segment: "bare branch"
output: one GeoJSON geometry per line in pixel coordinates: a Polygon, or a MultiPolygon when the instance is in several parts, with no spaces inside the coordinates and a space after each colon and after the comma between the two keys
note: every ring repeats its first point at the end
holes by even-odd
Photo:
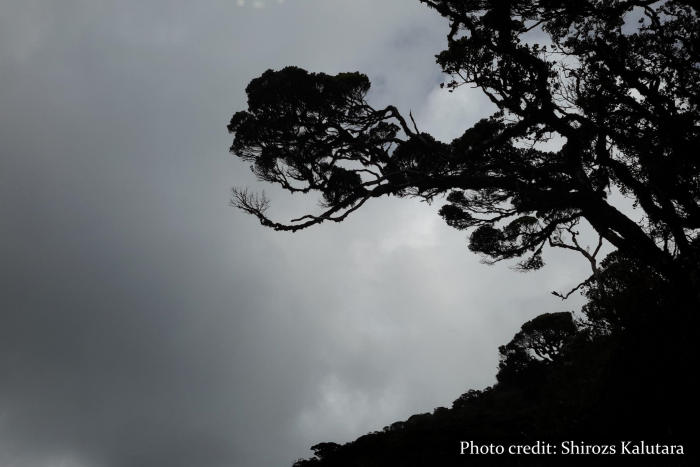
{"type": "Polygon", "coordinates": [[[577,285],[571,290],[564,294],[556,291],[552,291],[551,294],[556,296],[563,300],[568,299],[572,294],[580,289],[595,279],[595,275],[592,275],[577,285]]]}

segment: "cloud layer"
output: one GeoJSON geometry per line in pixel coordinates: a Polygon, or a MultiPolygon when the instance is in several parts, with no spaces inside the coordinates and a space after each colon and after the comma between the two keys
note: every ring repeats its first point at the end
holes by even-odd
{"type": "MultiPolygon", "coordinates": [[[[270,232],[227,206],[229,188],[235,184],[260,188],[245,166],[226,153],[231,140],[224,127],[234,111],[244,108],[246,83],[266,69],[293,64],[328,73],[360,69],[373,79],[372,102],[413,111],[421,127],[448,141],[490,110],[488,102],[473,90],[446,93],[437,88],[442,78],[432,56],[442,48],[447,26],[433,12],[406,0],[289,0],[285,2],[183,1],[94,1],[2,0],[0,26],[0,217],[2,327],[0,331],[0,465],[88,467],[289,465],[317,441],[345,441],[413,414],[447,404],[468,389],[493,383],[499,345],[507,341],[523,321],[542,312],[574,307],[554,300],[547,292],[576,284],[586,267],[575,257],[555,256],[552,269],[523,276],[503,266],[487,267],[466,251],[463,235],[443,225],[432,207],[409,200],[380,200],[342,224],[291,235],[270,232]]],[[[306,204],[271,191],[277,212],[288,219],[306,204]]]]}

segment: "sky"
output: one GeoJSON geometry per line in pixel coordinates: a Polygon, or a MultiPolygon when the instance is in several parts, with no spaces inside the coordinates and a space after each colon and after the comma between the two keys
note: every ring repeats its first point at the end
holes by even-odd
{"type": "Polygon", "coordinates": [[[507,343],[523,322],[541,313],[577,309],[581,299],[563,302],[549,293],[568,290],[587,276],[585,259],[557,251],[548,255],[549,267],[523,275],[506,264],[488,266],[466,248],[465,233],[448,228],[436,214],[439,207],[408,199],[377,199],[343,222],[290,234],[266,230],[253,218],[228,206],[233,186],[266,191],[273,202],[272,214],[284,222],[304,212],[314,201],[288,196],[255,180],[246,165],[227,152],[232,139],[225,129],[232,114],[245,108],[245,86],[267,69],[295,65],[317,72],[363,71],[374,83],[368,98],[376,107],[395,103],[403,113],[412,112],[420,129],[448,142],[494,109],[480,91],[464,87],[452,94],[438,88],[444,78],[433,57],[445,47],[446,21],[416,1],[374,0],[169,0],[0,0],[0,375],[0,467],[285,466],[312,454],[308,447],[322,441],[345,442],[415,414],[450,405],[461,393],[494,384],[499,345],[507,343]]]}

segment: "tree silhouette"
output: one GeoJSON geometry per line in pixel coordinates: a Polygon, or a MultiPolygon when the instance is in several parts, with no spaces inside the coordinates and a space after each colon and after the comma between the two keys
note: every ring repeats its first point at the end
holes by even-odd
{"type": "Polygon", "coordinates": [[[554,243],[581,218],[587,220],[600,235],[624,253],[689,286],[698,284],[698,232],[700,228],[700,160],[696,155],[698,144],[698,51],[700,28],[695,2],[634,0],[531,1],[421,0],[449,20],[448,46],[436,59],[451,79],[446,87],[478,86],[499,109],[447,144],[419,131],[411,115],[407,121],[394,106],[376,109],[364,99],[371,83],[361,73],[343,73],[333,76],[292,67],[266,72],[247,86],[248,110],[236,113],[227,128],[235,135],[231,151],[248,162],[259,179],[278,184],[290,192],[319,192],[323,212],[303,215],[286,225],[266,217],[267,198],[235,189],[233,203],[273,229],[295,231],[326,221],[341,221],[370,199],[385,195],[431,200],[445,196],[448,202],[439,212],[451,227],[471,230],[469,247],[492,261],[518,257],[524,269],[541,268],[543,247],[554,243]],[[632,199],[644,219],[639,223],[618,209],[608,198],[613,189],[632,199]]]}
{"type": "MultiPolygon", "coordinates": [[[[385,195],[447,201],[439,213],[451,227],[469,231],[469,248],[490,261],[517,259],[522,269],[540,269],[546,246],[576,250],[590,262],[593,276],[580,284],[589,302],[582,309],[588,321],[577,326],[569,313],[544,314],[524,324],[509,344],[502,346],[498,382],[494,387],[465,394],[451,408],[414,416],[345,445],[323,443],[314,447],[316,457],[295,465],[464,465],[450,448],[457,439],[579,439],[689,438],[688,423],[696,403],[685,358],[696,348],[700,292],[700,118],[698,114],[700,71],[700,26],[697,3],[682,0],[420,0],[450,22],[446,48],[436,59],[449,78],[444,85],[450,90],[466,85],[480,88],[498,108],[449,143],[420,131],[412,115],[403,116],[394,105],[376,109],[365,100],[371,82],[361,73],[323,74],[292,67],[264,73],[247,85],[248,109],[234,114],[227,129],[234,134],[231,152],[249,162],[259,179],[277,184],[291,193],[317,193],[322,210],[281,223],[267,217],[268,198],[236,188],[232,203],[275,230],[295,231],[328,221],[341,222],[371,199],[385,195]],[[578,227],[586,221],[601,237],[593,252],[580,243],[578,227]],[[597,258],[604,238],[618,250],[600,262],[597,258]],[[619,194],[630,199],[636,211],[622,210],[615,200],[619,194]]],[[[501,460],[506,465],[546,465],[540,458],[501,460]]],[[[619,466],[619,459],[597,457],[596,461],[619,466]]],[[[476,464],[493,465],[491,458],[472,459],[476,464]]],[[[685,465],[684,458],[673,458],[667,465],[685,465]]],[[[571,462],[589,466],[590,459],[580,458],[571,462]]]]}
{"type": "Polygon", "coordinates": [[[567,312],[541,314],[522,325],[521,329],[508,344],[499,347],[500,358],[498,378],[499,381],[516,380],[526,373],[537,374],[537,369],[559,361],[562,356],[567,345],[571,343],[579,332],[571,314],[567,312]]]}

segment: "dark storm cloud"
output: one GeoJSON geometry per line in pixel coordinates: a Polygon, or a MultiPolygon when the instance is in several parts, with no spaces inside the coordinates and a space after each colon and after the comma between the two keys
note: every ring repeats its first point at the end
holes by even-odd
{"type": "MultiPolygon", "coordinates": [[[[375,82],[371,97],[379,105],[394,102],[418,116],[420,125],[448,139],[483,114],[487,104],[477,95],[446,96],[435,89],[441,77],[432,57],[442,46],[446,25],[429,11],[405,1],[336,1],[184,2],[2,1],[0,25],[0,224],[2,325],[0,329],[0,466],[231,466],[286,465],[308,453],[308,445],[325,440],[343,441],[414,413],[449,403],[466,389],[492,383],[498,344],[505,342],[524,319],[540,312],[562,309],[546,292],[576,283],[580,275],[556,276],[549,271],[521,277],[504,267],[488,268],[466,253],[462,235],[442,225],[433,208],[408,201],[380,201],[341,226],[326,226],[294,236],[265,231],[253,221],[226,206],[232,184],[256,185],[246,168],[226,153],[230,141],[224,127],[233,111],[243,108],[245,83],[266,69],[296,64],[320,71],[365,70],[375,82]]],[[[300,204],[278,195],[278,211],[285,215],[300,204]]]]}

